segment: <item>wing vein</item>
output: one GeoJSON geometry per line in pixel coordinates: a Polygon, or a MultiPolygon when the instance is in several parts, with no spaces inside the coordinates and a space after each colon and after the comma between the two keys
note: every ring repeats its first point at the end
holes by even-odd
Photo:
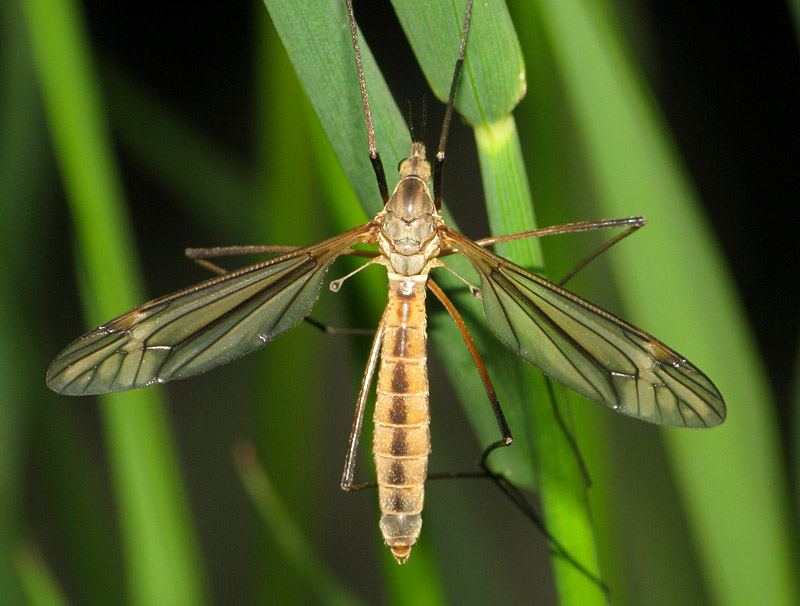
{"type": "Polygon", "coordinates": [[[645,332],[561,287],[506,260],[449,228],[443,227],[441,233],[446,249],[464,254],[478,272],[484,292],[483,309],[488,323],[501,340],[524,359],[587,398],[596,400],[619,412],[659,424],[683,426],[717,425],[725,419],[725,404],[717,389],[706,376],[679,354],[645,332]]]}
{"type": "MultiPolygon", "coordinates": [[[[170,352],[159,365],[159,374],[174,357],[184,345],[215,329],[228,318],[234,316],[255,301],[269,294],[264,300],[264,305],[272,300],[280,290],[283,283],[291,283],[301,278],[294,277],[294,273],[302,275],[316,268],[314,267],[307,269],[301,266],[296,268],[290,273],[286,274],[266,288],[259,290],[224,313],[218,316],[211,321],[201,326],[195,331],[189,334],[175,343],[170,352]]],[[[261,307],[260,305],[253,309],[197,352],[187,358],[180,364],[173,369],[172,374],[176,373],[212,347],[245,321],[251,318],[261,307]]],[[[279,322],[286,312],[287,307],[285,305],[270,327],[270,331],[279,322]]],[[[220,301],[234,295],[230,293],[216,301],[220,301]]],[[[197,311],[193,309],[188,311],[184,315],[197,311]]],[[[150,337],[150,339],[158,333],[154,332],[150,337]]]]}

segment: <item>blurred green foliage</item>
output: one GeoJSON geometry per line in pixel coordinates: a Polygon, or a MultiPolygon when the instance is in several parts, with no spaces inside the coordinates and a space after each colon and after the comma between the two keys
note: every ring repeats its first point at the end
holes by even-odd
{"type": "MultiPolygon", "coordinates": [[[[152,21],[153,30],[124,26],[127,15],[89,3],[13,0],[0,4],[0,302],[0,594],[9,603],[57,603],[63,594],[72,603],[347,603],[356,594],[366,603],[464,603],[557,601],[545,550],[533,527],[486,481],[431,483],[423,539],[406,567],[397,567],[380,544],[374,494],[337,491],[349,417],[369,339],[321,336],[305,325],[248,359],[192,381],[131,396],[148,400],[97,403],[59,397],[45,389],[44,372],[55,352],[82,331],[148,298],[204,279],[204,271],[181,258],[182,247],[256,243],[307,244],[356,224],[376,209],[377,196],[368,162],[355,74],[343,87],[350,100],[322,124],[328,135],[352,146],[352,156],[332,152],[261,5],[220,6],[212,19],[191,15],[152,21]],[[253,442],[260,463],[240,482],[231,450],[242,439],[253,442]],[[213,61],[217,37],[237,46],[231,63],[213,61]],[[254,479],[263,471],[277,498],[268,509],[254,479]],[[146,53],[155,57],[144,72],[129,57],[146,53]],[[147,287],[137,287],[136,258],[141,256],[147,287]]],[[[798,602],[796,525],[775,406],[744,314],[693,185],[612,6],[603,1],[539,0],[510,6],[527,68],[528,93],[515,112],[539,224],[646,214],[650,225],[578,276],[571,287],[662,337],[710,374],[728,400],[729,421],[714,431],[657,430],[571,397],[576,436],[594,484],[588,491],[600,564],[615,603],[793,604],[798,602]]],[[[465,468],[481,451],[440,378],[433,386],[433,469],[465,468]]],[[[379,316],[384,285],[377,270],[354,278],[340,295],[323,294],[314,316],[334,325],[372,327],[379,316]]],[[[461,223],[477,213],[476,184],[459,173],[456,131],[445,181],[449,209],[461,223]]],[[[379,142],[389,177],[408,142],[401,109],[378,109],[379,142]]],[[[551,276],[565,272],[596,240],[542,242],[551,276]]],[[[348,48],[318,36],[302,41],[351,62],[348,48]]],[[[486,415],[473,420],[482,443],[494,437],[493,419],[486,415]]],[[[462,2],[441,4],[457,26],[462,2]]],[[[435,341],[446,318],[434,310],[431,320],[435,341]]],[[[488,410],[482,395],[463,404],[471,410],[488,410]]],[[[366,73],[370,89],[383,87],[371,65],[366,73]]],[[[440,355],[449,371],[458,370],[446,347],[440,355]]],[[[509,217],[490,207],[490,225],[509,217]]],[[[323,1],[320,9],[342,12],[340,3],[323,1]]],[[[359,466],[369,471],[368,439],[359,466]]]]}

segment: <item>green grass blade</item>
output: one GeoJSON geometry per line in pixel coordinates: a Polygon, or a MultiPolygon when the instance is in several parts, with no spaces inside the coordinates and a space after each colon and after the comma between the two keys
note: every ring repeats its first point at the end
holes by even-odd
{"type": "MultiPolygon", "coordinates": [[[[516,438],[516,444],[496,456],[503,461],[495,465],[520,485],[534,486],[532,479],[519,472],[520,463],[511,462],[512,458],[527,459],[527,465],[536,472],[535,483],[541,498],[548,529],[580,564],[597,575],[597,558],[581,472],[573,452],[554,414],[555,406],[569,419],[559,387],[554,401],[540,372],[524,364],[489,335],[480,338],[480,347],[516,438]]],[[[535,227],[529,188],[514,121],[509,115],[525,90],[524,69],[516,36],[503,3],[479,4],[475,5],[466,58],[468,79],[459,88],[466,98],[464,106],[457,105],[474,126],[491,229],[496,234],[524,231],[535,227]]],[[[598,586],[563,558],[553,559],[558,594],[563,603],[605,603],[605,596],[598,586]]],[[[498,248],[498,252],[527,267],[543,268],[541,252],[536,241],[510,243],[498,248]]],[[[465,360],[452,358],[453,348],[440,348],[457,385],[468,379],[455,372],[472,372],[465,360]]],[[[412,36],[411,41],[421,63],[430,72],[436,64],[453,64],[455,54],[450,50],[450,59],[422,54],[420,41],[412,36]]],[[[401,20],[405,23],[415,19],[420,26],[404,25],[411,34],[422,29],[426,13],[409,11],[401,20]]],[[[481,428],[489,428],[493,433],[478,429],[484,441],[496,439],[496,429],[485,420],[472,420],[481,428]]],[[[462,21],[457,9],[452,9],[451,28],[462,21]]],[[[470,395],[481,392],[461,390],[464,403],[472,401],[470,395]]],[[[435,91],[447,90],[432,82],[435,91]]],[[[477,405],[465,407],[471,411],[477,405]]]]}
{"type": "MultiPolygon", "coordinates": [[[[303,587],[318,603],[334,605],[361,604],[360,600],[345,587],[319,555],[315,551],[296,523],[292,509],[283,502],[264,469],[260,465],[252,445],[248,444],[239,444],[235,452],[237,467],[243,482],[253,502],[269,527],[287,561],[300,579],[303,587]]],[[[288,601],[296,601],[290,595],[288,601]]]]}
{"type": "MultiPolygon", "coordinates": [[[[81,16],[76,6],[67,0],[52,2],[29,1],[24,4],[54,147],[70,205],[82,266],[82,292],[90,325],[106,319],[143,301],[121,190],[115,170],[81,16]]],[[[158,392],[151,390],[102,398],[102,411],[123,536],[130,600],[137,605],[163,602],[189,604],[204,603],[206,593],[185,499],[158,392]]]]}
{"type": "Polygon", "coordinates": [[[24,589],[26,602],[31,606],[66,606],[68,603],[56,581],[41,558],[31,546],[25,546],[18,549],[14,559],[15,564],[24,589]]]}
{"type": "MultiPolygon", "coordinates": [[[[285,52],[269,42],[269,66],[260,65],[260,71],[270,77],[262,89],[270,94],[259,101],[258,132],[264,148],[256,173],[256,186],[249,173],[226,157],[226,153],[162,104],[155,95],[112,66],[105,71],[113,115],[121,124],[118,131],[126,150],[176,194],[175,198],[220,242],[311,243],[366,221],[366,213],[361,209],[309,106],[299,100],[295,73],[287,74],[280,60],[272,55],[285,52]],[[253,200],[251,218],[232,216],[230,200],[253,200]],[[165,145],[153,154],[151,116],[158,116],[158,140],[165,145]],[[310,187],[318,176],[323,192],[310,187]],[[330,215],[333,225],[316,225],[330,215]],[[195,175],[203,175],[203,187],[198,187],[195,175]],[[311,161],[306,148],[313,149],[311,161]]],[[[316,516],[313,510],[326,495],[313,496],[323,487],[339,481],[333,476],[318,477],[313,454],[320,447],[316,426],[323,416],[316,412],[316,405],[332,405],[319,394],[311,395],[312,386],[324,374],[325,362],[313,360],[319,355],[339,355],[346,337],[326,338],[305,327],[292,332],[291,338],[279,340],[257,355],[264,360],[258,371],[259,392],[267,401],[258,405],[258,428],[264,427],[257,448],[283,498],[292,500],[292,508],[312,507],[303,518],[312,522],[316,516]],[[296,458],[286,456],[286,452],[304,452],[303,474],[296,458]]],[[[385,301],[385,283],[376,270],[371,281],[360,279],[359,289],[346,289],[334,296],[324,292],[312,316],[326,319],[325,302],[345,298],[335,304],[349,311],[342,325],[364,327],[375,324],[385,301]]],[[[257,565],[270,573],[259,577],[256,593],[269,600],[289,592],[294,600],[302,599],[294,577],[274,562],[284,554],[272,551],[274,540],[265,538],[262,550],[266,557],[257,565]]],[[[362,366],[367,353],[358,346],[355,366],[362,366]]],[[[411,594],[417,598],[426,595],[428,583],[414,583],[422,588],[411,594]]],[[[345,442],[334,453],[344,456],[345,442]]],[[[376,541],[375,551],[388,557],[376,541]]],[[[340,402],[346,411],[351,402],[340,402]]],[[[314,531],[311,522],[304,531],[314,531]]]]}
{"type": "MultiPolygon", "coordinates": [[[[471,113],[469,119],[479,120],[485,115],[494,116],[512,107],[524,88],[523,69],[515,35],[501,3],[486,5],[478,3],[474,8],[464,72],[465,78],[459,85],[456,97],[458,106],[461,93],[465,92],[465,110],[471,113]],[[506,57],[500,64],[510,70],[502,73],[492,68],[492,57],[506,57]],[[491,89],[483,85],[491,81],[491,89]]],[[[465,3],[440,2],[422,6],[418,3],[397,2],[396,9],[403,27],[412,36],[410,42],[434,90],[448,94],[453,69],[458,52],[465,3]],[[430,15],[439,15],[440,26],[430,26],[430,15]],[[422,53],[433,52],[438,54],[428,55],[422,53]]],[[[447,368],[483,443],[488,444],[499,439],[497,425],[484,401],[478,406],[473,405],[474,394],[484,392],[473,364],[461,337],[448,317],[431,317],[433,339],[446,362],[447,368]]],[[[509,401],[507,413],[519,422],[512,424],[521,427],[525,412],[518,404],[519,386],[513,386],[519,371],[508,372],[507,368],[516,368],[515,360],[485,327],[482,311],[460,282],[446,273],[438,273],[434,278],[449,289],[448,293],[465,316],[481,352],[492,352],[486,358],[493,379],[504,376],[509,379],[509,392],[516,395],[503,397],[504,380],[494,381],[503,402],[509,401]]],[[[506,471],[514,476],[515,481],[531,487],[535,485],[530,461],[520,462],[511,449],[497,453],[506,471]]],[[[457,256],[447,259],[448,265],[469,279],[473,274],[466,261],[457,256]]],[[[518,443],[526,453],[523,458],[530,455],[529,436],[517,433],[518,443]]],[[[464,206],[476,202],[458,200],[454,208],[456,216],[464,210],[464,206]]],[[[447,224],[457,228],[456,223],[446,211],[447,224]]],[[[493,180],[490,186],[504,186],[493,180]]]]}
{"type": "MultiPolygon", "coordinates": [[[[519,396],[520,404],[527,412],[527,430],[530,434],[531,453],[537,474],[538,491],[549,531],[581,565],[597,576],[598,568],[595,542],[585,491],[585,480],[573,450],[554,412],[556,407],[572,432],[571,414],[560,386],[556,386],[555,398],[550,395],[539,371],[523,365],[521,371],[529,377],[521,386],[519,396]]],[[[480,127],[476,132],[492,233],[513,233],[534,228],[527,182],[514,120],[510,117],[501,122],[480,127]]],[[[557,589],[562,603],[605,603],[606,597],[593,582],[557,555],[554,562],[557,589]]],[[[537,245],[511,247],[509,242],[508,252],[501,252],[526,267],[542,267],[541,255],[537,245]]]]}
{"type": "MultiPolygon", "coordinates": [[[[474,368],[470,369],[470,365],[462,358],[453,362],[453,365],[463,369],[464,373],[470,379],[463,381],[458,381],[457,384],[463,392],[468,393],[470,396],[476,392],[475,386],[477,382],[477,394],[481,391],[474,368]],[[472,388],[465,389],[468,385],[472,388]]],[[[437,342],[437,344],[446,343],[445,348],[448,352],[451,350],[456,351],[463,348],[459,336],[450,328],[446,329],[448,335],[443,337],[438,337],[438,333],[442,324],[438,319],[434,318],[431,320],[433,330],[434,338],[437,342]]],[[[504,109],[498,111],[507,111],[513,104],[519,96],[519,92],[521,87],[520,79],[521,69],[517,62],[511,62],[511,65],[516,65],[513,69],[514,73],[514,79],[512,84],[504,87],[507,92],[503,101],[504,109]]],[[[480,420],[480,427],[479,431],[484,435],[489,435],[492,442],[496,437],[496,426],[490,412],[487,419],[487,414],[478,413],[480,420]]],[[[387,97],[385,101],[381,95],[382,92],[376,84],[375,79],[370,77],[370,69],[368,66],[367,71],[367,79],[373,105],[379,105],[384,102],[389,103],[390,99],[387,97]],[[376,88],[379,91],[376,93],[376,88]]],[[[510,369],[517,368],[516,361],[504,365],[503,362],[508,362],[508,352],[504,352],[496,358],[493,357],[496,364],[506,368],[495,369],[493,368],[489,371],[497,370],[500,376],[508,376],[510,369]],[[502,356],[506,356],[504,359],[502,356]]],[[[506,400],[512,400],[511,392],[514,394],[513,400],[520,401],[519,394],[528,390],[525,387],[519,388],[518,376],[517,381],[510,387],[505,388],[505,392],[501,386],[501,396],[506,400]]],[[[529,462],[527,465],[524,461],[520,464],[518,461],[509,465],[515,468],[522,469],[516,473],[515,478],[521,478],[521,481],[531,485],[531,475],[529,467],[529,462]]],[[[446,58],[441,56],[431,59],[451,65],[454,65],[455,57],[451,48],[454,46],[452,39],[450,39],[440,47],[447,53],[446,58]]],[[[586,534],[584,531],[583,538],[584,546],[579,549],[572,549],[576,552],[576,557],[580,557],[587,553],[591,553],[593,549],[592,546],[591,533],[586,534]],[[589,547],[589,549],[584,549],[584,547],[589,547]]],[[[352,123],[354,124],[352,132],[355,138],[363,138],[363,123],[359,111],[357,111],[352,123]]],[[[588,583],[591,587],[588,592],[593,592],[596,596],[601,594],[596,587],[579,574],[577,576],[582,578],[577,582],[577,586],[583,584],[584,586],[588,583]]],[[[360,105],[356,89],[350,97],[350,102],[358,109],[360,105]]],[[[510,415],[512,423],[515,421],[514,417],[526,417],[524,412],[515,414],[514,410],[520,411],[520,407],[513,407],[510,415]]],[[[495,99],[491,104],[484,104],[484,108],[474,110],[482,114],[487,111],[486,107],[498,107],[498,103],[495,99]]],[[[455,25],[457,33],[460,31],[462,14],[455,18],[455,25]]],[[[519,427],[523,427],[527,428],[530,424],[526,421],[524,422],[517,418],[518,423],[513,423],[519,427]]],[[[348,52],[349,42],[346,37],[340,39],[340,42],[348,52]]],[[[359,144],[361,158],[364,159],[364,147],[363,142],[359,144]]],[[[487,31],[497,31],[488,27],[489,21],[487,14],[483,14],[483,18],[487,20],[487,31]]],[[[576,524],[571,523],[561,525],[564,527],[575,528],[576,524]]],[[[501,52],[506,57],[513,57],[515,53],[501,52]]],[[[344,60],[346,66],[348,61],[352,63],[352,57],[349,56],[349,52],[346,53],[349,58],[344,60]]],[[[390,166],[393,164],[384,157],[384,162],[385,166],[390,166]]],[[[593,558],[590,557],[586,565],[591,567],[593,558]]],[[[317,111],[323,115],[321,119],[324,126],[325,122],[324,112],[317,111]]],[[[441,278],[443,283],[448,284],[448,277],[441,278]]],[[[491,41],[491,36],[484,35],[484,39],[491,41]]],[[[298,51],[289,50],[289,55],[293,58],[293,53],[298,51]]],[[[342,77],[346,77],[347,70],[342,70],[342,77]]],[[[322,86],[323,91],[320,96],[324,96],[326,86],[322,86]]],[[[518,371],[511,371],[512,377],[518,374],[518,371]]],[[[367,169],[366,173],[368,181],[371,177],[367,169]]],[[[585,530],[588,528],[586,524],[582,524],[581,527],[585,530]]],[[[282,27],[276,23],[279,33],[282,27]]],[[[346,163],[342,161],[346,171],[348,168],[346,163]]],[[[582,517],[586,518],[585,507],[583,509],[584,513],[582,517]]],[[[451,30],[453,23],[448,23],[448,26],[451,30]]],[[[310,93],[313,100],[314,94],[313,89],[310,93]]],[[[423,13],[422,18],[427,17],[427,13],[423,13]]],[[[524,435],[519,440],[524,443],[524,435]]],[[[304,70],[300,69],[301,79],[304,70]]],[[[473,49],[471,52],[475,52],[479,55],[481,54],[473,49]]],[[[320,35],[319,32],[314,31],[315,35],[320,35]]],[[[582,497],[578,496],[578,501],[582,500],[582,497]]],[[[454,17],[456,12],[461,11],[452,11],[454,17]]],[[[508,469],[509,466],[504,466],[503,469],[508,469]]],[[[456,44],[458,40],[458,36],[456,34],[456,44]]],[[[519,372],[527,372],[527,368],[525,371],[520,370],[519,372]]],[[[518,48],[516,48],[516,53],[518,56],[518,48]]],[[[478,41],[482,37],[478,35],[478,41]]],[[[326,70],[330,66],[326,64],[326,70]]],[[[543,382],[539,378],[540,385],[543,382]]],[[[484,337],[483,341],[489,340],[484,337]]],[[[354,80],[351,74],[351,81],[354,80]]],[[[333,104],[337,103],[339,101],[334,101],[333,104]]],[[[564,570],[569,569],[568,565],[564,570]]],[[[474,314],[474,304],[473,306],[473,316],[474,314]]],[[[578,490],[578,495],[582,494],[578,490]]],[[[317,79],[322,77],[320,74],[317,79]]],[[[495,109],[495,113],[499,110],[495,109]]],[[[379,147],[381,143],[379,139],[379,147]]],[[[453,267],[457,267],[456,263],[453,267]]],[[[484,62],[485,66],[488,63],[484,62]]],[[[405,126],[402,130],[405,131],[405,126]]],[[[333,147],[336,147],[335,142],[333,147]]],[[[414,11],[408,11],[413,13],[414,11]]],[[[477,104],[475,107],[479,107],[477,104]]],[[[443,333],[446,331],[440,331],[443,333]]]]}
{"type": "MultiPolygon", "coordinates": [[[[455,105],[460,115],[473,125],[494,123],[506,117],[525,94],[525,68],[519,44],[509,14],[503,2],[474,2],[464,65],[455,98],[455,105]]],[[[455,63],[459,51],[466,1],[453,1],[427,2],[423,0],[394,0],[393,5],[431,88],[439,100],[445,103],[449,95],[455,63]]]]}
{"type": "MultiPolygon", "coordinates": [[[[374,174],[366,150],[366,134],[355,65],[344,3],[330,0],[315,0],[305,3],[301,11],[292,0],[266,0],[265,4],[292,63],[349,180],[367,214],[373,216],[382,208],[374,174]]],[[[363,43],[362,56],[376,134],[376,141],[386,167],[393,167],[410,152],[410,140],[407,127],[367,47],[363,43]]],[[[390,190],[398,177],[387,169],[386,173],[390,190]]]]}
{"type": "MultiPolygon", "coordinates": [[[[47,394],[42,382],[42,371],[61,343],[52,315],[44,311],[48,298],[40,293],[51,292],[54,272],[47,248],[56,238],[53,231],[61,226],[51,211],[57,186],[50,160],[34,68],[20,4],[11,2],[0,5],[0,39],[5,41],[0,67],[0,189],[5,221],[0,221],[0,241],[4,250],[0,260],[0,378],[3,388],[0,398],[0,515],[0,594],[7,603],[24,603],[19,577],[12,568],[22,535],[37,535],[37,527],[44,518],[63,548],[59,560],[75,563],[74,587],[79,587],[77,599],[86,604],[103,604],[110,596],[122,594],[121,574],[116,564],[118,552],[114,547],[113,526],[105,512],[101,480],[72,413],[55,394],[47,394]],[[32,490],[43,494],[44,507],[20,506],[20,499],[32,488],[20,479],[24,469],[37,480],[32,490]],[[87,561],[95,562],[93,566],[80,566],[87,561]]],[[[35,544],[32,549],[40,547],[50,556],[49,544],[35,544]]]]}
{"type": "MultiPolygon", "coordinates": [[[[306,326],[270,345],[259,358],[257,392],[262,403],[256,407],[256,448],[274,491],[280,489],[280,498],[296,519],[304,521],[304,533],[315,540],[320,532],[318,510],[324,497],[319,493],[336,478],[324,477],[321,470],[323,434],[325,359],[322,334],[306,326]],[[302,460],[302,473],[297,467],[302,460]]],[[[320,240],[333,232],[321,229],[325,214],[314,186],[314,166],[306,136],[305,115],[298,101],[303,95],[292,69],[264,10],[258,7],[259,37],[255,77],[257,97],[254,130],[257,148],[255,180],[252,196],[258,242],[305,245],[320,240]]],[[[343,592],[319,557],[305,556],[302,564],[296,550],[287,550],[286,527],[275,516],[278,507],[260,508],[273,530],[262,551],[258,567],[270,573],[261,575],[256,591],[259,601],[266,603],[343,602],[343,592]],[[283,549],[268,549],[276,540],[283,549]],[[317,577],[311,584],[309,577],[317,577]]],[[[328,298],[324,292],[311,315],[318,318],[328,298]]],[[[293,529],[293,534],[299,538],[299,530],[293,529]]],[[[303,552],[311,552],[307,544],[303,552]]]]}
{"type": "Polygon", "coordinates": [[[18,500],[22,492],[24,432],[41,379],[39,373],[31,372],[36,359],[25,330],[27,317],[24,296],[28,294],[22,260],[35,254],[35,244],[24,226],[25,216],[31,205],[27,198],[36,192],[36,186],[40,181],[35,173],[36,161],[46,154],[39,138],[40,125],[35,108],[36,84],[31,68],[27,42],[21,25],[20,7],[15,3],[4,3],[0,8],[0,38],[4,41],[0,51],[0,135],[0,202],[3,208],[3,219],[0,223],[0,240],[2,244],[0,263],[0,379],[3,387],[0,397],[0,450],[0,595],[11,603],[23,601],[23,587],[14,568],[14,555],[20,532],[18,500]]]}
{"type": "MultiPolygon", "coordinates": [[[[296,4],[267,0],[266,4],[270,15],[343,170],[368,216],[373,216],[381,207],[374,174],[368,157],[363,114],[344,3],[324,0],[305,5],[303,11],[297,11],[296,4]]],[[[408,130],[376,66],[367,46],[362,39],[361,46],[377,140],[391,189],[398,176],[389,170],[408,154],[410,143],[408,130]]],[[[395,596],[394,601],[400,603],[405,599],[413,599],[417,603],[440,603],[442,593],[430,566],[423,566],[421,557],[419,562],[410,563],[400,571],[392,561],[388,574],[393,578],[403,575],[404,584],[389,582],[389,589],[395,596]]],[[[335,213],[340,217],[353,212],[339,209],[335,213]]],[[[356,325],[364,325],[361,319],[356,325]]]]}
{"type": "Polygon", "coordinates": [[[598,210],[598,217],[646,214],[650,223],[634,243],[625,244],[608,255],[628,318],[678,348],[714,379],[729,404],[729,420],[713,432],[668,431],[664,433],[695,545],[712,599],[721,604],[763,602],[786,604],[797,602],[796,554],[785,531],[788,523],[787,497],[774,415],[763,371],[731,281],[670,136],[612,18],[609,4],[600,2],[545,1],[518,8],[526,30],[545,36],[542,61],[553,61],[579,141],[598,210]],[[740,556],[744,552],[763,554],[756,563],[740,556]]]}

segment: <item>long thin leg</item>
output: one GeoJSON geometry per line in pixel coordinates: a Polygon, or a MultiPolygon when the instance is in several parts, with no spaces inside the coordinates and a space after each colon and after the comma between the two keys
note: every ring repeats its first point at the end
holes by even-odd
{"type": "Polygon", "coordinates": [[[352,0],[346,0],[347,8],[355,58],[361,94],[368,139],[370,160],[377,179],[379,190],[385,205],[389,198],[387,183],[379,153],[376,146],[374,130],[372,119],[358,40],[357,29],[353,11],[352,0]]]}
{"type": "Polygon", "coordinates": [[[547,540],[552,550],[599,587],[604,593],[609,594],[610,590],[603,580],[580,563],[547,529],[542,517],[529,501],[521,490],[502,474],[492,471],[483,459],[481,463],[482,471],[472,472],[457,472],[430,474],[426,480],[461,479],[488,479],[494,482],[503,493],[533,524],[547,540]]]}
{"type": "MultiPolygon", "coordinates": [[[[477,241],[482,247],[518,239],[601,229],[612,227],[621,227],[628,226],[628,228],[596,249],[589,255],[572,268],[557,284],[563,285],[568,281],[589,263],[611,247],[645,225],[646,219],[641,216],[601,221],[583,222],[547,227],[511,235],[488,238],[477,241]]],[[[550,378],[546,378],[548,388],[551,395],[550,399],[557,422],[575,455],[582,474],[588,487],[592,482],[575,438],[570,432],[558,408],[550,378]]]]}
{"type": "Polygon", "coordinates": [[[374,374],[385,329],[385,311],[374,337],[359,394],[354,418],[348,443],[348,448],[340,486],[343,490],[352,491],[375,485],[374,483],[354,484],[353,479],[357,455],[357,449],[363,424],[364,413],[369,391],[374,374]]]}
{"type": "MultiPolygon", "coordinates": [[[[512,441],[512,436],[489,375],[461,316],[451,301],[436,283],[429,279],[427,285],[448,311],[458,327],[477,367],[497,420],[503,438],[491,444],[484,450],[479,463],[482,472],[430,474],[429,480],[457,478],[490,478],[500,489],[533,523],[547,539],[552,549],[608,594],[608,588],[602,580],[586,568],[576,559],[567,550],[547,529],[541,516],[533,507],[519,488],[509,481],[506,477],[491,470],[487,461],[489,455],[498,448],[510,445],[512,441]]],[[[578,452],[579,462],[583,467],[583,462],[578,452]]]]}
{"type": "MultiPolygon", "coordinates": [[[[247,246],[236,246],[201,248],[186,248],[184,252],[186,257],[194,260],[238,255],[276,253],[282,254],[294,251],[305,247],[295,246],[269,245],[251,245],[247,246]]],[[[373,258],[380,254],[375,251],[349,249],[340,254],[369,258],[373,258]]]]}
{"type": "Polygon", "coordinates": [[[614,245],[644,226],[644,217],[640,217],[643,221],[637,224],[633,224],[627,229],[610,240],[600,246],[589,255],[573,267],[558,283],[561,287],[588,264],[614,245]]]}
{"type": "Polygon", "coordinates": [[[589,263],[611,247],[645,225],[646,219],[642,216],[599,221],[573,223],[537,229],[510,235],[485,238],[475,242],[481,246],[487,246],[520,239],[609,228],[628,226],[626,230],[600,246],[570,270],[557,284],[563,285],[589,263]]]}
{"type": "Polygon", "coordinates": [[[273,253],[285,253],[293,251],[300,247],[292,246],[270,245],[251,245],[247,246],[232,246],[220,247],[198,248],[186,248],[184,252],[185,256],[191,259],[214,258],[224,256],[273,253]]]}
{"type": "Polygon", "coordinates": [[[489,246],[500,243],[523,239],[568,233],[587,231],[591,231],[613,227],[630,226],[637,229],[645,225],[647,219],[642,216],[630,217],[597,221],[578,222],[546,227],[518,233],[484,238],[475,241],[475,243],[481,246],[489,246]]]}
{"type": "Polygon", "coordinates": [[[343,335],[348,335],[371,336],[375,334],[375,331],[368,329],[341,327],[331,326],[318,321],[308,316],[303,319],[304,321],[326,334],[343,335]]]}
{"type": "Polygon", "coordinates": [[[443,170],[445,159],[446,146],[453,109],[454,99],[459,77],[463,64],[471,15],[472,0],[468,0],[466,7],[459,53],[456,62],[441,132],[438,150],[434,160],[433,173],[433,188],[435,208],[441,209],[442,186],[443,170]]]}
{"type": "MultiPolygon", "coordinates": [[[[627,229],[600,246],[570,270],[557,284],[563,285],[589,263],[611,247],[645,225],[646,219],[642,215],[633,217],[600,221],[583,222],[547,227],[511,235],[487,238],[477,241],[479,245],[486,246],[518,239],[601,229],[612,227],[620,227],[629,226],[627,229]]],[[[558,407],[554,395],[551,380],[547,377],[547,386],[550,391],[554,414],[563,433],[575,455],[582,474],[588,486],[591,482],[586,466],[575,439],[569,431],[558,407]]]]}
{"type": "Polygon", "coordinates": [[[428,278],[428,287],[440,301],[451,316],[456,324],[463,338],[477,368],[487,394],[501,434],[501,439],[489,445],[485,450],[481,459],[481,467],[485,464],[486,456],[497,448],[510,445],[513,440],[511,432],[486,368],[461,316],[453,304],[443,291],[433,280],[428,278]]]}
{"type": "Polygon", "coordinates": [[[493,472],[487,465],[483,463],[484,476],[492,480],[499,488],[532,522],[547,540],[553,552],[557,554],[574,567],[582,574],[599,587],[607,595],[611,592],[602,579],[588,569],[573,556],[569,552],[547,529],[542,517],[531,504],[520,489],[507,479],[504,475],[493,472]]]}
{"type": "MultiPolygon", "coordinates": [[[[497,421],[502,438],[489,445],[482,455],[480,465],[487,472],[479,475],[491,474],[485,463],[487,455],[497,448],[510,445],[513,439],[510,429],[485,366],[460,314],[441,288],[429,278],[428,287],[440,301],[456,323],[477,368],[497,421]]],[[[377,362],[384,326],[384,319],[382,318],[374,339],[358,399],[355,416],[351,432],[345,466],[342,477],[341,486],[344,490],[353,491],[374,487],[375,482],[368,482],[353,484],[353,479],[357,448],[362,425],[367,396],[377,362]]],[[[432,474],[428,479],[438,479],[442,477],[474,477],[479,474],[432,474]]]]}
{"type": "MultiPolygon", "coordinates": [[[[462,335],[479,372],[486,392],[497,420],[503,439],[489,445],[482,454],[479,464],[486,472],[491,474],[487,464],[487,458],[496,448],[510,445],[513,439],[511,433],[487,370],[460,314],[441,288],[429,278],[428,283],[430,289],[440,301],[456,323],[462,335]]],[[[584,478],[589,482],[589,476],[584,462],[574,438],[568,431],[559,410],[556,408],[554,412],[561,428],[575,453],[584,478]]],[[[551,402],[555,403],[555,396],[552,385],[548,377],[547,381],[551,402]]]]}
{"type": "Polygon", "coordinates": [[[550,377],[545,376],[545,382],[548,390],[549,398],[557,424],[574,454],[579,468],[587,489],[592,485],[591,478],[586,465],[575,438],[561,413],[556,396],[554,388],[553,381],[550,377]]]}

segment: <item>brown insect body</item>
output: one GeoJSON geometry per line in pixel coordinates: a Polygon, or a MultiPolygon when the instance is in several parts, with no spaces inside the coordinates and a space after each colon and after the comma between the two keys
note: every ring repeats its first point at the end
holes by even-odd
{"type": "Polygon", "coordinates": [[[386,312],[378,382],[373,445],[379,491],[379,501],[382,514],[380,525],[385,541],[399,562],[404,562],[420,533],[428,454],[430,450],[429,419],[429,395],[427,369],[425,298],[427,275],[407,276],[389,273],[389,299],[386,312]]]}
{"type": "Polygon", "coordinates": [[[424,144],[414,142],[410,157],[401,164],[399,182],[384,209],[376,218],[380,225],[379,246],[382,256],[380,261],[389,268],[389,289],[387,306],[383,318],[383,339],[378,380],[373,447],[379,490],[379,501],[382,514],[380,525],[385,540],[398,562],[404,563],[420,533],[428,454],[430,450],[429,419],[429,395],[427,371],[425,295],[429,270],[440,263],[436,258],[440,251],[437,228],[441,221],[429,191],[430,166],[426,160],[424,144]]]}

